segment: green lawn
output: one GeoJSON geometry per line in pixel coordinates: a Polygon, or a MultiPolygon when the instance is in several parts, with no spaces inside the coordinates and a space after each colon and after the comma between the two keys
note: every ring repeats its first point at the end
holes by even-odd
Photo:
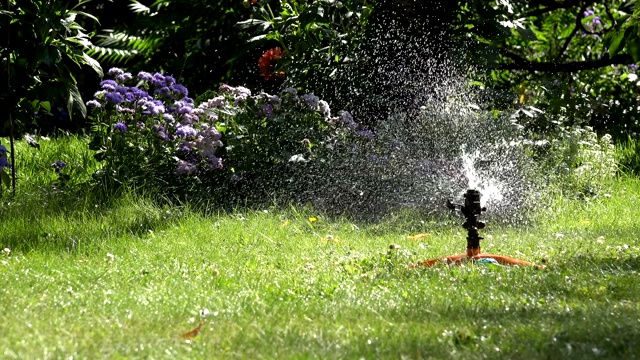
{"type": "MultiPolygon", "coordinates": [[[[585,203],[559,200],[534,223],[516,228],[487,224],[483,250],[547,264],[547,270],[476,265],[409,270],[407,264],[465,250],[465,241],[460,219],[420,219],[410,214],[395,214],[376,224],[360,224],[341,219],[329,219],[310,210],[272,208],[203,214],[186,207],[162,207],[142,196],[124,195],[102,204],[85,194],[52,192],[47,184],[54,178],[47,166],[78,143],[44,143],[42,152],[24,150],[23,162],[42,169],[23,175],[23,188],[12,202],[3,201],[0,216],[0,249],[7,248],[0,256],[0,358],[331,358],[517,358],[605,358],[628,359],[640,357],[640,241],[640,181],[633,178],[619,178],[608,196],[585,203]],[[180,335],[194,328],[203,319],[200,334],[187,340],[180,335]],[[415,241],[406,237],[423,232],[431,235],[415,241]],[[389,250],[390,243],[400,249],[389,250]]],[[[75,157],[66,159],[78,180],[92,172],[91,158],[79,150],[75,157]]]]}

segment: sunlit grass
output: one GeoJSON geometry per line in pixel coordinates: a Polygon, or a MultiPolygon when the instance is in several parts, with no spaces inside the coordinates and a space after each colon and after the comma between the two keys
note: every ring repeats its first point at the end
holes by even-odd
{"type": "MultiPolygon", "coordinates": [[[[638,357],[640,318],[639,253],[640,181],[633,178],[619,178],[609,195],[585,203],[559,199],[534,223],[522,227],[486,226],[482,248],[486,251],[546,264],[547,270],[478,266],[408,270],[407,265],[423,260],[464,251],[465,239],[460,218],[422,219],[399,213],[373,225],[328,218],[309,209],[265,209],[202,213],[187,207],[158,206],[152,196],[123,194],[104,204],[87,194],[69,192],[41,194],[55,178],[39,178],[36,170],[24,178],[35,183],[4,207],[0,217],[0,249],[9,248],[0,257],[0,358],[316,358],[629,358],[638,357]],[[205,325],[194,339],[179,336],[195,327],[201,319],[205,325]],[[430,234],[415,240],[408,236],[430,234]]],[[[44,154],[40,162],[56,161],[56,157],[44,154]]]]}

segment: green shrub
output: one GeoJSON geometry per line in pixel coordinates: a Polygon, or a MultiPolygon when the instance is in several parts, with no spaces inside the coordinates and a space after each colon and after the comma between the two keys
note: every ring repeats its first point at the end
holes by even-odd
{"type": "Polygon", "coordinates": [[[296,89],[284,89],[279,96],[262,93],[253,96],[248,88],[222,85],[217,93],[211,92],[212,97],[196,106],[187,89],[170,76],[141,72],[136,76],[113,67],[108,73],[116,78],[101,82],[102,89],[86,104],[92,108],[92,135],[91,148],[96,151],[95,157],[105,165],[93,176],[102,183],[116,186],[124,184],[182,194],[193,192],[206,194],[217,189],[255,189],[257,185],[267,180],[271,185],[279,183],[300,165],[313,161],[331,149],[331,145],[355,123],[345,123],[346,115],[331,117],[329,105],[311,93],[298,96],[296,89]]]}
{"type": "Polygon", "coordinates": [[[541,168],[541,175],[545,177],[548,185],[570,197],[587,197],[597,195],[607,188],[608,181],[616,174],[617,168],[615,148],[612,142],[612,138],[608,133],[600,136],[590,126],[569,125],[565,118],[559,117],[551,117],[536,108],[523,108],[514,113],[513,120],[524,128],[525,142],[529,149],[533,158],[537,161],[541,168]]]}

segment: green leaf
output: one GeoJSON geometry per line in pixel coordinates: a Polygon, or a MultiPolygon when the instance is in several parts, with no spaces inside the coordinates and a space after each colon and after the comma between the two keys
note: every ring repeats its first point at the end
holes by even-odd
{"type": "MultiPolygon", "coordinates": [[[[631,36],[627,37],[625,40],[627,52],[633,57],[635,63],[636,62],[640,62],[640,38],[634,33],[632,33],[631,36]]],[[[627,32],[626,30],[625,33],[627,32]]]]}
{"type": "Polygon", "coordinates": [[[297,53],[301,53],[305,51],[309,48],[309,44],[307,42],[301,41],[299,42],[297,42],[294,46],[294,48],[297,53]]]}
{"type": "Polygon", "coordinates": [[[267,36],[267,34],[263,34],[261,35],[255,36],[246,41],[248,42],[252,42],[261,40],[266,38],[267,36]]]}
{"type": "Polygon", "coordinates": [[[610,45],[608,50],[609,52],[609,56],[613,56],[620,52],[624,47],[625,45],[625,35],[627,31],[621,32],[623,31],[620,31],[613,37],[610,45]]]}
{"type": "Polygon", "coordinates": [[[259,26],[264,27],[266,22],[266,26],[267,28],[271,25],[268,21],[256,19],[249,19],[247,20],[239,22],[238,22],[233,26],[242,29],[246,29],[250,28],[254,26],[259,26]]]}
{"type": "Polygon", "coordinates": [[[67,108],[70,118],[72,118],[73,108],[76,107],[80,112],[83,118],[86,118],[87,112],[86,107],[84,103],[77,87],[75,84],[71,84],[68,89],[69,89],[69,97],[67,103],[67,108]]]}
{"type": "Polygon", "coordinates": [[[43,101],[39,103],[40,107],[44,109],[48,112],[52,111],[51,110],[51,105],[49,101],[43,101]]]}
{"type": "Polygon", "coordinates": [[[69,13],[66,18],[60,20],[61,24],[68,30],[69,30],[70,26],[75,23],[75,19],[77,15],[78,14],[73,13],[69,13]]]}
{"type": "Polygon", "coordinates": [[[96,73],[101,79],[104,75],[103,71],[100,65],[97,61],[87,54],[83,52],[82,54],[85,64],[89,65],[96,73]]]}
{"type": "Polygon", "coordinates": [[[526,40],[533,41],[538,40],[536,33],[535,33],[530,29],[526,28],[516,27],[516,29],[521,36],[526,40]]]}
{"type": "Polygon", "coordinates": [[[100,24],[99,19],[93,15],[82,11],[74,10],[73,12],[89,18],[93,20],[97,23],[100,24]]]}

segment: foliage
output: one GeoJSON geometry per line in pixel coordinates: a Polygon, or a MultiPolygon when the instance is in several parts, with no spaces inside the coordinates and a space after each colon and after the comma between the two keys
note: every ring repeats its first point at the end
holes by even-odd
{"type": "Polygon", "coordinates": [[[549,185],[561,191],[566,197],[589,197],[600,194],[607,188],[617,171],[616,153],[611,136],[607,134],[600,136],[589,126],[571,126],[566,124],[563,118],[545,113],[538,109],[529,108],[516,112],[513,116],[514,121],[525,129],[526,138],[523,143],[529,148],[534,159],[541,167],[541,173],[545,175],[549,185]],[[543,124],[543,128],[536,128],[536,124],[543,124]]]}
{"type": "Polygon", "coordinates": [[[306,2],[283,0],[273,1],[258,1],[254,6],[251,18],[237,23],[238,28],[250,30],[255,34],[247,41],[254,42],[276,43],[284,50],[285,58],[277,64],[276,70],[285,69],[291,83],[307,88],[317,88],[318,84],[313,84],[311,80],[329,79],[338,68],[348,66],[353,62],[353,51],[363,39],[365,26],[373,8],[370,1],[362,0],[332,1],[314,1],[306,2]]]}
{"type": "Polygon", "coordinates": [[[104,167],[96,173],[96,178],[110,184],[128,184],[143,188],[162,188],[166,191],[188,192],[193,186],[196,192],[222,188],[226,184],[230,187],[255,186],[257,181],[268,179],[280,183],[286,175],[285,168],[312,161],[326,151],[339,134],[344,114],[331,119],[328,104],[312,94],[298,96],[296,89],[284,89],[280,96],[263,93],[252,95],[250,90],[244,87],[221,86],[218,94],[210,92],[212,98],[202,101],[197,107],[184,86],[176,83],[174,77],[140,72],[134,81],[132,74],[113,67],[109,72],[116,80],[105,80],[100,84],[102,88],[87,105],[92,106],[93,136],[90,146],[96,153],[96,159],[105,163],[104,167]]]}
{"type": "Polygon", "coordinates": [[[205,116],[202,110],[194,109],[194,100],[188,97],[188,90],[182,85],[177,83],[173,77],[157,73],[153,75],[146,72],[140,72],[134,81],[132,74],[117,68],[111,68],[108,73],[115,78],[102,81],[101,89],[87,105],[92,106],[93,136],[90,146],[92,150],[96,150],[95,158],[105,163],[104,167],[95,174],[106,183],[132,183],[144,187],[146,183],[153,184],[164,183],[168,185],[176,184],[174,178],[176,173],[192,173],[197,167],[222,168],[221,160],[216,155],[216,149],[222,145],[220,141],[221,134],[217,131],[213,122],[205,116]]]}
{"type": "Polygon", "coordinates": [[[103,28],[96,41],[96,46],[90,50],[90,54],[107,64],[121,67],[128,66],[128,70],[135,72],[151,68],[173,75],[182,83],[196,93],[202,93],[227,81],[241,82],[247,86],[258,78],[255,69],[255,64],[259,55],[239,46],[247,38],[246,34],[234,30],[233,25],[242,19],[249,10],[242,6],[242,0],[191,1],[187,0],[155,0],[149,6],[135,0],[127,2],[118,2],[112,11],[133,14],[130,20],[111,24],[112,28],[103,28]]]}
{"type": "MultiPolygon", "coordinates": [[[[101,66],[85,52],[92,46],[88,35],[75,18],[84,16],[97,21],[93,16],[85,12],[76,9],[87,0],[80,0],[72,7],[73,1],[9,1],[8,5],[0,4],[0,29],[4,29],[0,40],[0,57],[8,59],[6,71],[0,72],[0,83],[9,85],[0,91],[0,101],[9,105],[9,110],[23,127],[38,123],[33,114],[49,117],[56,106],[64,106],[70,117],[75,113],[82,117],[86,116],[86,110],[78,89],[75,74],[85,64],[102,77],[101,66]]],[[[9,125],[6,117],[0,125],[6,129],[9,125]]]]}
{"type": "Polygon", "coordinates": [[[217,97],[207,102],[219,116],[218,127],[223,132],[223,140],[227,146],[221,155],[233,173],[233,178],[237,181],[275,178],[279,182],[284,180],[289,172],[305,163],[317,161],[325,156],[334,143],[345,136],[347,131],[355,125],[346,112],[341,112],[336,116],[331,117],[331,111],[327,103],[311,93],[298,95],[297,89],[285,88],[277,95],[262,93],[251,96],[243,92],[247,89],[227,87],[223,85],[221,92],[226,98],[217,97]]]}
{"type": "Polygon", "coordinates": [[[531,105],[553,114],[567,118],[570,124],[592,126],[599,132],[610,132],[617,138],[637,130],[636,118],[638,111],[635,105],[637,89],[633,51],[635,45],[630,41],[628,47],[619,47],[620,28],[628,28],[633,5],[623,0],[610,0],[601,2],[587,1],[545,2],[541,1],[525,2],[496,2],[494,17],[504,31],[487,34],[474,32],[476,39],[487,47],[484,53],[489,55],[487,64],[492,73],[484,80],[491,90],[490,95],[501,107],[531,105]]]}

